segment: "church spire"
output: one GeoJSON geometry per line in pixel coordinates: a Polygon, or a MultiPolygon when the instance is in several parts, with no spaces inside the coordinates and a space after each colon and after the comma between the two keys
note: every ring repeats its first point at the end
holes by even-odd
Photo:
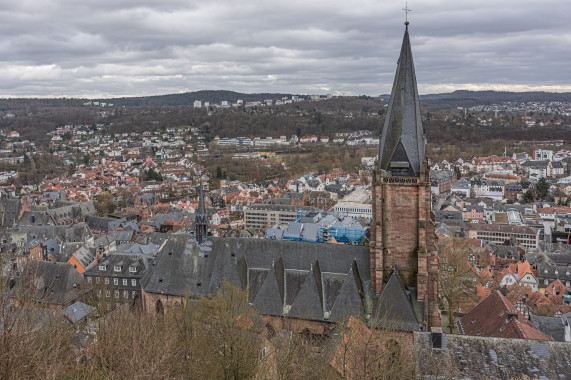
{"type": "Polygon", "coordinates": [[[379,168],[384,171],[389,172],[394,176],[418,176],[421,170],[421,166],[425,155],[425,138],[421,118],[418,93],[415,73],[408,30],[409,21],[405,21],[405,31],[387,113],[384,125],[381,133],[379,153],[379,168]]]}
{"type": "Polygon", "coordinates": [[[207,237],[209,225],[208,218],[206,211],[204,200],[202,180],[200,180],[199,193],[198,206],[196,210],[195,217],[195,230],[196,240],[198,244],[202,244],[203,240],[207,237]]]}

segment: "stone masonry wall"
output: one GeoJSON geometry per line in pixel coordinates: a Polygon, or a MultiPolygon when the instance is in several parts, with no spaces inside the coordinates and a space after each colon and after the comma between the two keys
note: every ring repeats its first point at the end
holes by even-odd
{"type": "Polygon", "coordinates": [[[430,180],[429,170],[426,163],[419,177],[394,177],[381,175],[377,170],[374,174],[373,199],[373,220],[371,226],[371,285],[377,293],[381,292],[384,282],[395,265],[403,276],[407,286],[417,288],[417,300],[425,302],[424,315],[424,331],[429,331],[430,327],[440,327],[440,316],[438,306],[438,254],[435,243],[436,238],[433,215],[431,209],[430,180]]]}

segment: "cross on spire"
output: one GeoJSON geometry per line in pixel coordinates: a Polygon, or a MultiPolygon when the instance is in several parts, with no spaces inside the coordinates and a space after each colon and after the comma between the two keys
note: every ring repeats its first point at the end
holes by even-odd
{"type": "Polygon", "coordinates": [[[406,1],[405,6],[405,7],[401,9],[405,11],[405,25],[407,25],[409,24],[408,19],[408,14],[412,12],[412,11],[409,7],[408,9],[408,4],[406,1]]]}

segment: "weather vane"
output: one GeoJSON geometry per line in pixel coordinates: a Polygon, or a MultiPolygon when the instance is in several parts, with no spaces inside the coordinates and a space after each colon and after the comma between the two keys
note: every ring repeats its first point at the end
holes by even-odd
{"type": "Polygon", "coordinates": [[[408,14],[412,12],[412,11],[409,7],[408,9],[408,4],[406,1],[405,6],[402,10],[406,11],[405,12],[405,21],[408,26],[408,14]]]}

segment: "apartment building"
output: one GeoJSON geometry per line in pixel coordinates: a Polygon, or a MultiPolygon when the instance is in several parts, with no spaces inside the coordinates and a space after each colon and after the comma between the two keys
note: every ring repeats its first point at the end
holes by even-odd
{"type": "Polygon", "coordinates": [[[510,245],[521,245],[527,248],[537,248],[539,240],[539,235],[540,231],[537,229],[525,226],[498,224],[480,224],[471,224],[467,225],[467,232],[469,238],[484,240],[500,245],[507,243],[510,245]]]}
{"type": "Polygon", "coordinates": [[[298,218],[298,210],[311,210],[311,207],[304,206],[288,205],[266,204],[254,204],[244,211],[244,219],[246,228],[251,228],[260,229],[278,224],[286,224],[292,222],[298,218]]]}

